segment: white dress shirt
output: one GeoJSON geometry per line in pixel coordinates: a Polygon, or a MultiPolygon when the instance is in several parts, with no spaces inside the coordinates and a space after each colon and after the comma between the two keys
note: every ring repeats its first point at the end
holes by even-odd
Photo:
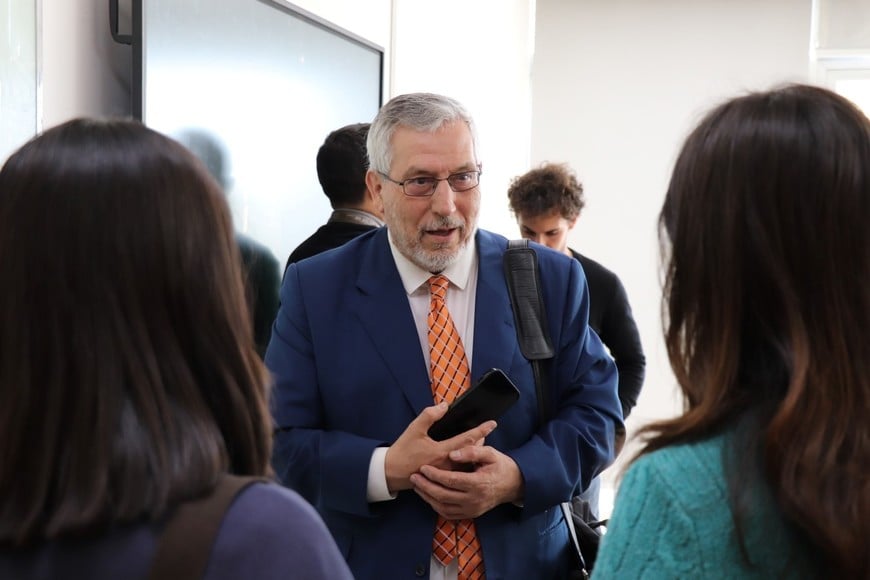
{"type": "MultiPolygon", "coordinates": [[[[457,260],[441,272],[449,281],[446,304],[462,342],[470,368],[473,349],[475,304],[478,270],[478,257],[473,234],[466,247],[461,250],[457,260]]],[[[388,231],[390,248],[409,301],[425,361],[430,361],[428,338],[428,318],[430,303],[429,278],[434,274],[424,270],[406,258],[395,245],[391,235],[388,231]]],[[[385,473],[386,447],[380,447],[373,452],[368,474],[367,497],[370,502],[388,501],[397,497],[388,490],[385,473]]],[[[445,568],[433,555],[430,564],[430,580],[456,580],[458,576],[458,565],[455,559],[445,568]]],[[[431,377],[431,368],[427,363],[427,371],[431,377]]]]}

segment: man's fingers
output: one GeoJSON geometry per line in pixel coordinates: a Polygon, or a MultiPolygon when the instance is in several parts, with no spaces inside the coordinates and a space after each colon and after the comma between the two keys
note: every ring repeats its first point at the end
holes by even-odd
{"type": "Polygon", "coordinates": [[[441,504],[459,504],[467,500],[467,491],[456,482],[450,474],[455,472],[451,472],[424,467],[420,474],[416,474],[411,477],[411,482],[416,490],[425,494],[434,501],[441,504]],[[429,471],[428,475],[423,471],[429,471]]]}
{"type": "Polygon", "coordinates": [[[442,401],[441,403],[428,407],[423,410],[415,421],[419,421],[426,432],[436,421],[441,419],[447,411],[449,405],[442,401]]]}
{"type": "Polygon", "coordinates": [[[414,490],[426,503],[430,505],[435,512],[447,519],[466,519],[467,517],[462,506],[456,504],[442,503],[422,489],[418,488],[414,488],[414,490]]]}
{"type": "MultiPolygon", "coordinates": [[[[426,465],[421,467],[420,474],[425,477],[415,476],[420,484],[432,487],[436,485],[448,490],[457,490],[462,493],[464,493],[473,486],[468,481],[470,474],[464,471],[446,470],[439,469],[431,466],[426,465]]],[[[443,501],[449,501],[452,496],[442,496],[437,496],[443,501]]]]}
{"type": "MultiPolygon", "coordinates": [[[[420,474],[416,474],[411,478],[414,491],[440,515],[448,519],[467,519],[479,516],[483,511],[473,497],[466,492],[456,489],[451,489],[441,484],[434,479],[430,479],[420,474]]],[[[448,472],[442,472],[438,478],[443,480],[443,474],[448,472]]]]}
{"type": "Polygon", "coordinates": [[[456,449],[450,452],[449,457],[452,461],[459,463],[479,464],[488,463],[493,461],[493,455],[492,448],[484,445],[470,445],[460,449],[456,449]]]}
{"type": "Polygon", "coordinates": [[[496,421],[491,420],[483,423],[474,428],[464,432],[447,440],[451,448],[458,449],[464,447],[477,445],[497,427],[496,421]]]}

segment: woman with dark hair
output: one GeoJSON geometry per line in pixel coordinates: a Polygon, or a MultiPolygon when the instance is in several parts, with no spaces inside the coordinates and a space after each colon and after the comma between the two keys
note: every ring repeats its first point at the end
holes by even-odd
{"type": "Polygon", "coordinates": [[[870,578],[870,290],[870,121],[847,100],[825,89],[799,84],[732,99],[711,111],[687,139],[676,163],[659,220],[665,259],[665,339],[672,367],[687,404],[682,416],[645,427],[645,447],[623,479],[595,569],[596,578],[788,577],[870,578]]]}
{"type": "MultiPolygon", "coordinates": [[[[255,351],[230,214],[220,188],[199,161],[177,142],[132,121],[81,120],[67,122],[30,141],[8,159],[0,175],[0,578],[133,578],[146,576],[163,528],[180,506],[207,496],[229,475],[270,476],[271,426],[267,406],[267,375],[255,351]]],[[[345,564],[317,513],[293,492],[273,484],[255,483],[240,491],[222,520],[208,560],[204,578],[351,578],[345,564]]]]}

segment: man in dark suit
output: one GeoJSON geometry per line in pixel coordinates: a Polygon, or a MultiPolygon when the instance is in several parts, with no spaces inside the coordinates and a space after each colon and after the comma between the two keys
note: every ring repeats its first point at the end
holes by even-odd
{"type": "Polygon", "coordinates": [[[246,298],[252,320],[255,344],[258,353],[263,357],[271,336],[271,329],[279,307],[280,263],[269,248],[245,234],[236,232],[236,241],[239,248],[245,279],[246,298]]]}
{"type": "Polygon", "coordinates": [[[275,379],[272,407],[277,430],[273,462],[280,479],[315,505],[326,522],[357,580],[417,577],[453,579],[564,578],[572,557],[559,503],[568,500],[612,461],[614,431],[622,425],[614,363],[587,324],[589,300],[578,261],[537,245],[549,328],[556,353],[549,367],[550,421],[540,426],[531,364],[520,353],[503,267],[506,238],[478,229],[480,167],[473,121],[461,104],[447,97],[420,93],[397,96],[381,108],[369,132],[367,185],[383,209],[387,226],[356,238],[340,248],[291,265],[284,276],[279,312],[265,360],[275,379]],[[441,384],[473,383],[491,367],[503,369],[521,391],[520,400],[495,422],[489,421],[451,439],[435,442],[426,432],[447,410],[441,384]],[[448,372],[444,372],[443,335],[456,336],[448,372]],[[446,282],[446,311],[439,290],[446,282]]]}
{"type": "Polygon", "coordinates": [[[367,167],[366,140],[370,123],[346,125],[330,133],[320,148],[316,158],[318,178],[324,193],[329,198],[333,211],[327,223],[299,245],[289,256],[286,266],[305,258],[339,246],[361,234],[383,225],[382,215],[366,185],[365,178],[367,167]]]}

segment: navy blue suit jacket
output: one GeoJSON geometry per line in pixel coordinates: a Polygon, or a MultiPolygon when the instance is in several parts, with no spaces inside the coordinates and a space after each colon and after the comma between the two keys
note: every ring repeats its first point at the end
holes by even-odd
{"type": "MultiPolygon", "coordinates": [[[[427,368],[406,294],[389,248],[386,228],[377,229],[336,249],[289,266],[282,285],[281,305],[265,360],[275,379],[272,405],[277,431],[274,462],[279,478],[317,506],[357,579],[411,578],[428,572],[436,513],[412,491],[401,491],[395,500],[370,504],[366,498],[367,477],[373,449],[391,444],[424,408],[433,404],[427,368]]],[[[612,461],[614,428],[622,423],[615,365],[587,324],[589,300],[583,275],[577,261],[537,245],[549,326],[557,355],[550,365],[551,422],[538,427],[535,388],[530,364],[519,350],[502,264],[507,239],[482,230],[475,237],[479,258],[473,353],[471,357],[472,383],[490,368],[502,368],[521,390],[520,400],[500,420],[486,442],[516,460],[526,483],[523,507],[503,503],[476,520],[488,578],[558,578],[569,557],[567,533],[558,505],[586,486],[594,475],[612,461]]]]}

